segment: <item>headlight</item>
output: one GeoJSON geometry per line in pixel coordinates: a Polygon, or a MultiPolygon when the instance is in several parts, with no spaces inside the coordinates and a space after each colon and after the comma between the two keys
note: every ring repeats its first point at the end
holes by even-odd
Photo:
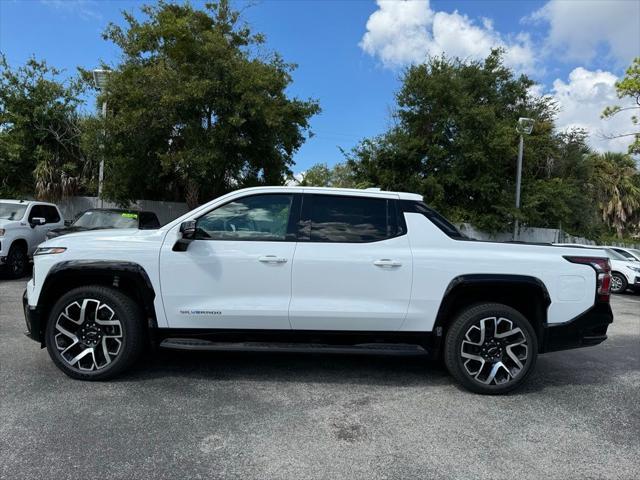
{"type": "Polygon", "coordinates": [[[0,237],[4,236],[5,232],[5,229],[0,229],[0,237]]]}
{"type": "Polygon", "coordinates": [[[35,250],[34,256],[41,255],[55,254],[59,254],[65,252],[67,248],[61,247],[40,247],[35,250]]]}
{"type": "Polygon", "coordinates": [[[636,266],[631,267],[631,266],[628,268],[636,272],[640,272],[640,267],[634,267],[636,266]]]}

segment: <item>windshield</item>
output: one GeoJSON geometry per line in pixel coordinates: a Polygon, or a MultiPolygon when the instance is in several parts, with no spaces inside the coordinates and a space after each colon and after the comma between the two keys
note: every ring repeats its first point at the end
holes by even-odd
{"type": "Polygon", "coordinates": [[[94,211],[96,210],[83,213],[73,224],[74,227],[80,227],[89,229],[100,228],[138,228],[138,217],[137,213],[129,212],[105,211],[94,211]]]}
{"type": "Polygon", "coordinates": [[[13,220],[19,220],[23,217],[27,207],[28,206],[24,204],[10,203],[0,203],[0,219],[13,220]]]}
{"type": "Polygon", "coordinates": [[[628,251],[619,249],[615,249],[615,251],[625,257],[627,260],[632,261],[638,261],[638,260],[631,250],[628,251]]]}
{"type": "Polygon", "coordinates": [[[626,261],[629,261],[629,259],[617,252],[611,249],[605,249],[605,251],[609,257],[610,259],[626,261]]]}

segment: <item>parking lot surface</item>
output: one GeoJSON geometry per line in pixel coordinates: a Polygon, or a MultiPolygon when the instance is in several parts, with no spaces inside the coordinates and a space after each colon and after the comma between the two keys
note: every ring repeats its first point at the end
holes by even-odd
{"type": "Polygon", "coordinates": [[[526,386],[509,396],[487,397],[464,392],[443,369],[418,357],[365,356],[318,354],[161,352],[149,355],[133,370],[116,381],[96,383],[73,381],[56,369],[45,351],[25,336],[20,298],[26,282],[0,280],[0,479],[37,478],[242,478],[442,479],[446,478],[475,479],[638,479],[640,471],[640,295],[621,295],[612,299],[615,316],[608,341],[596,347],[543,355],[526,386]]]}

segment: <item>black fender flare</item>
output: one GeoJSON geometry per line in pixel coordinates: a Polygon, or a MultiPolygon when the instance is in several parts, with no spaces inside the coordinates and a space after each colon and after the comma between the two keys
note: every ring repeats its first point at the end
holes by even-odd
{"type": "Polygon", "coordinates": [[[88,277],[100,283],[118,288],[123,280],[133,287],[135,295],[141,302],[147,316],[151,322],[150,326],[157,328],[157,319],[154,306],[156,294],[147,272],[142,266],[134,262],[124,261],[98,260],[70,260],[55,264],[49,271],[44,281],[38,301],[38,306],[44,314],[56,301],[56,293],[63,290],[62,285],[71,281],[88,277]]]}
{"type": "MultiPolygon", "coordinates": [[[[538,278],[530,275],[508,274],[467,274],[458,276],[451,280],[445,291],[440,304],[433,328],[433,343],[432,348],[435,354],[439,353],[444,334],[445,327],[451,316],[458,307],[458,300],[470,291],[480,289],[496,289],[497,297],[506,289],[524,289],[534,292],[538,295],[538,301],[533,305],[540,309],[537,313],[540,321],[534,327],[539,339],[543,339],[547,318],[547,312],[551,299],[545,284],[538,278]]],[[[495,296],[488,299],[495,300],[495,296]]],[[[536,301],[532,297],[532,302],[536,301]]]]}

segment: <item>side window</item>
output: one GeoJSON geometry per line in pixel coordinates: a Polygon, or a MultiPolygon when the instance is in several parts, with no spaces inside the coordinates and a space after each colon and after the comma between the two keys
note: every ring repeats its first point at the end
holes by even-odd
{"type": "Polygon", "coordinates": [[[305,195],[303,202],[305,224],[305,237],[314,242],[357,243],[365,243],[379,241],[396,236],[398,232],[395,211],[395,203],[386,199],[361,197],[352,197],[329,195],[305,195]]]}
{"type": "Polygon", "coordinates": [[[293,198],[293,194],[265,194],[247,197],[232,201],[213,210],[198,219],[196,225],[196,239],[221,240],[259,241],[276,241],[295,240],[295,238],[289,238],[287,234],[293,198]]]}
{"type": "Polygon", "coordinates": [[[155,214],[147,212],[140,213],[139,222],[139,229],[155,229],[160,227],[160,223],[155,214]]]}
{"type": "Polygon", "coordinates": [[[56,208],[52,206],[41,206],[44,211],[44,218],[46,219],[46,223],[56,223],[60,221],[60,217],[56,208]]]}
{"type": "Polygon", "coordinates": [[[46,219],[45,213],[43,209],[43,206],[39,205],[33,205],[31,209],[29,214],[28,221],[30,222],[35,218],[44,218],[46,219]]]}

